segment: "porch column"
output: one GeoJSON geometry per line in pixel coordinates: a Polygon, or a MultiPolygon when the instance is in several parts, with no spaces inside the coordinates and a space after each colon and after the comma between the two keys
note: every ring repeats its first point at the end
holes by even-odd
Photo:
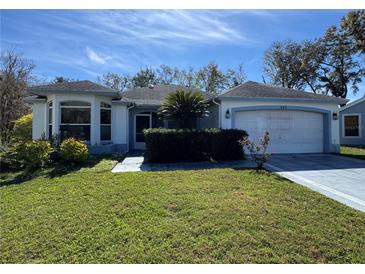
{"type": "MultiPolygon", "coordinates": [[[[52,114],[52,136],[54,135],[58,135],[60,131],[61,116],[60,111],[60,101],[56,94],[53,99],[52,114]]],[[[48,108],[48,105],[47,106],[48,108]]]]}
{"type": "Polygon", "coordinates": [[[31,104],[33,117],[32,124],[32,139],[35,140],[40,139],[44,136],[46,136],[46,130],[48,126],[46,122],[47,122],[46,116],[47,112],[47,106],[46,102],[32,102],[31,104]]]}
{"type": "Polygon", "coordinates": [[[90,142],[91,145],[99,145],[100,143],[100,102],[94,97],[91,103],[91,115],[90,142]]]}

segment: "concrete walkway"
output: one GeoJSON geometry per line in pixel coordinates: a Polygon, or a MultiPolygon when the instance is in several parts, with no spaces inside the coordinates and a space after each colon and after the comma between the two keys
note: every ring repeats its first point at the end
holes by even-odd
{"type": "Polygon", "coordinates": [[[272,159],[264,167],[290,180],[302,185],[356,209],[365,211],[365,161],[341,156],[325,154],[304,154],[300,155],[273,155],[272,159]]]}
{"type": "Polygon", "coordinates": [[[177,163],[168,163],[164,164],[150,163],[144,163],[144,156],[127,156],[122,162],[117,164],[112,170],[113,173],[126,172],[151,171],[163,171],[186,170],[202,169],[223,168],[254,168],[255,164],[251,160],[233,161],[227,161],[215,163],[205,162],[199,162],[177,163]]]}

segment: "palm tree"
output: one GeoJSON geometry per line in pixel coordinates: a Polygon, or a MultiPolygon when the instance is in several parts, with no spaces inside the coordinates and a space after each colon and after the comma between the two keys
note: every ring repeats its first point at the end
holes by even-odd
{"type": "Polygon", "coordinates": [[[180,128],[188,128],[190,129],[194,127],[196,119],[201,118],[208,116],[210,112],[208,110],[209,105],[207,101],[200,92],[195,91],[191,91],[177,90],[166,97],[165,101],[162,105],[159,110],[159,115],[168,120],[173,120],[177,122],[180,128]]]}

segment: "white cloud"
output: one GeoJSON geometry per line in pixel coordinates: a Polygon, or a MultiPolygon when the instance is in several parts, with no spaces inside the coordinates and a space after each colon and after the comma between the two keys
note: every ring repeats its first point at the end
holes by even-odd
{"type": "Polygon", "coordinates": [[[227,11],[183,10],[124,11],[111,11],[105,10],[92,13],[88,18],[94,22],[107,33],[123,38],[125,42],[150,43],[164,44],[166,46],[170,46],[174,43],[218,43],[222,42],[231,43],[235,43],[249,40],[241,31],[229,24],[229,16],[234,15],[227,11]]]}
{"type": "Polygon", "coordinates": [[[86,51],[87,57],[88,57],[90,61],[100,64],[106,64],[106,62],[112,57],[106,56],[102,56],[98,54],[93,50],[89,47],[86,47],[86,51]]]}
{"type": "MultiPolygon", "coordinates": [[[[109,70],[130,71],[146,65],[154,65],[162,63],[177,62],[176,55],[182,56],[197,47],[202,47],[214,45],[228,45],[233,44],[243,46],[249,46],[258,43],[249,37],[250,29],[241,26],[239,20],[242,15],[248,16],[251,12],[236,10],[78,10],[60,11],[31,11],[32,35],[26,42],[27,50],[35,60],[43,60],[49,66],[50,62],[65,65],[71,65],[91,74],[95,71],[105,71],[109,70]],[[46,42],[39,45],[41,40],[46,42]]],[[[7,24],[18,30],[24,30],[29,24],[28,20],[17,22],[15,17],[7,16],[7,24]]],[[[262,16],[261,12],[252,16],[262,16]]],[[[24,40],[19,39],[19,43],[24,40]]]]}
{"type": "Polygon", "coordinates": [[[96,66],[101,64],[103,69],[113,68],[124,70],[128,70],[147,65],[159,64],[161,55],[166,59],[173,58],[174,54],[189,51],[194,47],[223,44],[237,44],[248,46],[256,42],[247,37],[244,30],[234,23],[233,17],[237,18],[242,11],[213,10],[82,10],[59,13],[54,11],[44,14],[42,20],[46,20],[52,27],[53,31],[49,32],[41,25],[36,33],[42,36],[52,36],[52,39],[47,39],[48,43],[54,43],[58,49],[61,40],[63,46],[70,41],[77,41],[72,47],[80,46],[85,55],[86,67],[92,63],[96,66]]]}

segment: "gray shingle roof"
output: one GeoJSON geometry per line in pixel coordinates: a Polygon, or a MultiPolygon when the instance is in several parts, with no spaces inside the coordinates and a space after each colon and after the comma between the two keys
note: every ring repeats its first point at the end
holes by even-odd
{"type": "Polygon", "coordinates": [[[187,91],[191,90],[201,92],[205,99],[208,99],[212,97],[208,94],[198,90],[187,87],[176,85],[170,85],[158,84],[151,87],[145,87],[139,88],[141,87],[132,88],[126,91],[121,93],[122,101],[133,103],[137,105],[145,105],[158,106],[162,104],[168,94],[176,91],[177,90],[182,90],[187,91]]]}
{"type": "MultiPolygon", "coordinates": [[[[45,95],[53,92],[70,93],[74,92],[79,93],[91,93],[102,94],[114,97],[116,99],[122,97],[114,102],[127,103],[133,103],[137,105],[143,105],[158,106],[162,104],[168,94],[176,91],[177,90],[192,90],[201,92],[206,99],[212,99],[214,95],[191,88],[183,86],[158,84],[152,87],[132,88],[124,92],[120,93],[117,91],[86,80],[85,81],[81,81],[58,83],[30,87],[26,90],[31,94],[40,95],[45,95]]],[[[249,81],[247,82],[219,95],[218,98],[269,98],[296,99],[312,100],[315,101],[330,102],[338,104],[344,104],[349,100],[330,96],[316,94],[309,92],[285,88],[249,81]]]]}
{"type": "Polygon", "coordinates": [[[344,104],[348,101],[346,99],[330,96],[316,94],[309,92],[292,89],[258,83],[253,81],[249,81],[234,88],[220,95],[219,98],[232,98],[236,97],[247,98],[272,98],[295,99],[303,99],[316,101],[331,102],[339,104],[344,104]]]}
{"type": "Polygon", "coordinates": [[[340,111],[350,108],[353,106],[354,106],[360,103],[364,103],[365,101],[365,94],[363,97],[354,101],[353,101],[350,103],[344,106],[340,109],[340,111]]]}
{"type": "Polygon", "coordinates": [[[27,91],[34,94],[41,94],[55,92],[63,92],[67,93],[72,92],[81,92],[100,93],[104,93],[113,94],[117,95],[119,93],[117,91],[92,82],[87,80],[82,81],[66,82],[60,83],[56,83],[44,85],[34,86],[28,88],[27,91]]]}

